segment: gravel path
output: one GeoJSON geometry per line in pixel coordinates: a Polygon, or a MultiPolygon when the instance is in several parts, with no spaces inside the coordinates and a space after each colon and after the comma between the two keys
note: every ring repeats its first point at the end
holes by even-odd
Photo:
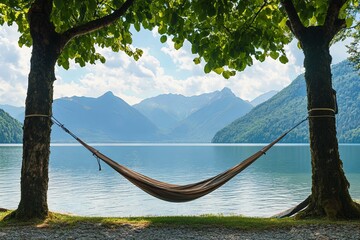
{"type": "Polygon", "coordinates": [[[258,240],[265,239],[277,239],[281,240],[292,239],[315,239],[319,240],[338,239],[360,239],[360,224],[342,225],[311,225],[299,227],[294,227],[286,229],[278,229],[255,231],[248,231],[225,228],[212,228],[204,227],[200,228],[184,227],[161,227],[122,225],[118,225],[110,227],[99,224],[87,223],[82,223],[71,227],[45,227],[41,228],[32,226],[5,227],[0,229],[0,239],[8,240],[29,239],[81,239],[85,240],[100,239],[142,239],[146,240],[157,239],[171,240],[176,239],[201,239],[205,240],[218,239],[254,239],[258,240]]]}

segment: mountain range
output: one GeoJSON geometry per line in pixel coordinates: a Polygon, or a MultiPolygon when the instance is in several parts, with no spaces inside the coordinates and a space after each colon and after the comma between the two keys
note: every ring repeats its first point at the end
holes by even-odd
{"type": "MultiPolygon", "coordinates": [[[[235,96],[230,89],[226,88],[222,90],[189,97],[177,94],[165,94],[146,99],[139,103],[131,106],[110,91],[97,98],[85,97],[67,97],[54,100],[53,107],[53,115],[68,128],[80,137],[90,142],[210,142],[216,132],[238,118],[250,111],[253,107],[250,103],[235,96]]],[[[70,142],[74,141],[71,137],[55,125],[52,130],[51,142],[70,142]]],[[[7,111],[21,123],[24,118],[24,108],[5,105],[0,105],[7,111]]],[[[21,130],[21,124],[13,126],[21,130]]]]}
{"type": "MultiPolygon", "coordinates": [[[[64,123],[68,129],[71,129],[74,133],[90,142],[115,142],[154,141],[158,140],[157,132],[157,128],[154,124],[138,111],[132,107],[119,97],[114,96],[112,92],[108,92],[98,98],[82,97],[68,97],[55,100],[53,104],[53,114],[59,121],[64,123]]],[[[61,129],[57,128],[53,128],[51,137],[53,142],[67,142],[74,140],[61,129]]]]}
{"type": "MultiPolygon", "coordinates": [[[[217,143],[261,143],[270,142],[292,127],[295,124],[307,116],[307,103],[305,79],[303,74],[295,79],[290,85],[275,95],[275,96],[252,109],[248,114],[243,117],[238,119],[218,132],[211,141],[217,143]]],[[[337,125],[337,135],[340,143],[360,143],[360,75],[347,60],[332,67],[332,77],[334,89],[337,91],[337,97],[339,112],[336,117],[337,125]]],[[[287,142],[300,143],[308,142],[308,126],[306,122],[287,135],[283,141],[287,142]]]]}
{"type": "Polygon", "coordinates": [[[226,88],[222,90],[195,96],[187,97],[180,95],[169,94],[147,99],[133,106],[137,109],[151,120],[161,131],[164,135],[164,140],[171,142],[209,142],[217,131],[224,127],[236,119],[244,115],[251,110],[253,106],[248,102],[241,99],[235,96],[230,89],[226,88]]]}
{"type": "MultiPolygon", "coordinates": [[[[138,104],[131,106],[111,92],[108,92],[98,98],[82,97],[73,97],[61,98],[54,101],[53,106],[53,112],[55,117],[80,137],[89,142],[210,142],[216,132],[234,120],[244,115],[252,109],[251,104],[235,96],[230,89],[225,88],[221,91],[188,97],[172,94],[166,94],[144,100],[138,104]]],[[[53,128],[52,137],[52,142],[65,142],[74,141],[64,132],[58,128],[53,128]]]]}
{"type": "MultiPolygon", "coordinates": [[[[306,89],[304,75],[299,75],[290,85],[279,92],[269,92],[249,102],[236,97],[229,89],[188,97],[176,94],[165,94],[143,100],[138,104],[131,106],[120,98],[109,92],[97,98],[83,97],[71,97],[56,99],[53,104],[53,110],[54,116],[77,135],[87,141],[92,142],[206,142],[227,143],[231,142],[248,143],[259,143],[270,142],[282,133],[307,116],[306,103],[306,89]]],[[[337,130],[339,143],[360,143],[360,75],[349,62],[345,61],[332,67],[333,81],[334,88],[337,92],[339,112],[337,116],[337,130]]],[[[24,116],[24,108],[1,105],[12,117],[4,111],[0,110],[0,142],[21,142],[22,123],[24,116]]],[[[283,141],[297,143],[308,142],[308,125],[304,123],[289,134],[283,141]]],[[[52,142],[70,142],[74,140],[55,125],[52,131],[52,142]]]]}

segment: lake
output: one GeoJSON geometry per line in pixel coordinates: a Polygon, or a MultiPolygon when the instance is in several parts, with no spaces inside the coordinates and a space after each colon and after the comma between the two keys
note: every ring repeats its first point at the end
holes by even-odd
{"type": "MultiPolygon", "coordinates": [[[[266,154],[229,182],[217,190],[204,197],[191,202],[183,203],[168,203],[150,196],[130,183],[120,175],[102,163],[102,171],[99,171],[97,161],[87,150],[76,144],[53,144],[51,150],[49,177],[48,207],[52,211],[90,216],[141,216],[186,215],[217,214],[268,217],[287,209],[299,203],[309,195],[311,190],[311,171],[309,146],[305,144],[279,144],[275,146],[266,154]]],[[[262,148],[264,145],[248,144],[112,144],[94,144],[96,148],[119,163],[139,172],[159,180],[177,184],[185,184],[199,181],[217,174],[233,166],[262,148]]],[[[14,209],[18,206],[20,196],[20,178],[22,147],[18,145],[0,145],[0,207],[14,209]]],[[[340,145],[340,152],[347,178],[351,184],[350,193],[354,199],[360,199],[360,145],[354,144],[340,145]]]]}

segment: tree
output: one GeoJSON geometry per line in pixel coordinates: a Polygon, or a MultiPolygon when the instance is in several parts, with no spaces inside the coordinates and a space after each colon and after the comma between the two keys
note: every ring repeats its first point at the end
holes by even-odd
{"type": "Polygon", "coordinates": [[[176,20],[171,24],[160,26],[159,32],[171,34],[176,47],[181,47],[186,38],[192,45],[192,52],[200,56],[194,59],[194,63],[206,62],[204,69],[206,73],[213,71],[228,78],[235,74],[235,70],[241,71],[252,64],[254,59],[262,61],[269,56],[274,59],[279,59],[283,64],[288,61],[285,53],[284,46],[289,43],[293,37],[297,38],[305,56],[304,64],[308,103],[311,158],[312,168],[312,192],[309,205],[304,211],[300,213],[299,217],[360,218],[360,206],[353,202],[348,191],[349,185],[342,168],[342,163],[339,156],[336,134],[334,92],[332,86],[329,47],[334,40],[344,38],[348,35],[358,18],[356,9],[359,4],[357,0],[321,0],[311,1],[289,0],[274,1],[268,0],[235,0],[231,1],[213,0],[202,0],[192,1],[178,1],[171,14],[164,13],[165,16],[176,16],[176,20]]]}
{"type": "MultiPolygon", "coordinates": [[[[24,126],[23,157],[21,180],[21,198],[18,208],[11,216],[23,219],[30,218],[44,218],[48,215],[47,198],[49,153],[53,91],[53,83],[55,79],[55,63],[67,69],[71,58],[82,67],[87,63],[104,62],[105,58],[96,52],[96,46],[109,47],[114,51],[123,51],[136,59],[141,56],[141,50],[130,48],[131,40],[130,25],[139,31],[141,26],[149,30],[158,25],[158,32],[163,35],[159,41],[165,42],[170,35],[177,49],[181,47],[186,38],[192,45],[192,52],[199,55],[193,62],[207,61],[204,69],[206,73],[213,71],[228,78],[236,73],[233,69],[241,71],[253,64],[253,58],[262,61],[268,56],[286,63],[287,59],[284,48],[294,36],[299,39],[305,55],[306,80],[308,93],[308,109],[326,108],[333,109],[334,105],[331,81],[329,45],[331,41],[338,32],[355,20],[355,16],[347,11],[358,4],[357,0],[346,1],[342,0],[291,1],[251,0],[170,0],[144,1],[124,0],[78,0],[66,1],[66,6],[62,0],[37,0],[25,1],[0,0],[0,24],[17,24],[21,36],[19,41],[20,45],[32,46],[31,68],[29,74],[24,126]]],[[[334,117],[309,118],[313,173],[313,184],[311,202],[304,215],[352,218],[360,216],[359,207],[353,203],[348,192],[348,184],[342,169],[339,157],[334,117]]],[[[326,110],[325,115],[332,115],[332,111],[326,110]]],[[[324,115],[321,109],[319,114],[324,115]]]]}
{"type": "Polygon", "coordinates": [[[76,0],[71,1],[53,0],[21,0],[17,1],[9,0],[0,0],[0,24],[10,24],[16,23],[21,34],[18,45],[32,46],[32,51],[30,71],[28,79],[28,88],[26,101],[23,140],[23,158],[21,174],[21,199],[17,210],[12,213],[10,217],[15,217],[19,219],[44,218],[48,215],[47,195],[48,185],[48,171],[50,148],[51,121],[53,96],[53,84],[55,80],[55,63],[68,70],[70,58],[83,67],[86,63],[94,63],[98,60],[105,62],[104,57],[97,53],[96,46],[103,48],[110,47],[114,52],[123,51],[137,60],[143,52],[139,49],[133,50],[130,46],[132,39],[130,28],[132,24],[138,32],[141,26],[151,29],[154,25],[153,14],[165,7],[160,1],[153,3],[149,0],[140,1],[136,3],[132,0],[90,0],[86,1],[76,0]]]}

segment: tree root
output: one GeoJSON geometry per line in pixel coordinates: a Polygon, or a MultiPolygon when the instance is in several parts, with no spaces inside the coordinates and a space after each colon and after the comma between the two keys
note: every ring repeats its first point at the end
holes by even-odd
{"type": "Polygon", "coordinates": [[[340,210],[334,209],[330,212],[328,208],[326,212],[326,210],[310,201],[310,204],[303,210],[297,214],[296,214],[295,218],[298,219],[315,219],[313,218],[320,219],[341,220],[349,220],[360,219],[360,204],[356,203],[357,202],[352,201],[340,210]]]}

